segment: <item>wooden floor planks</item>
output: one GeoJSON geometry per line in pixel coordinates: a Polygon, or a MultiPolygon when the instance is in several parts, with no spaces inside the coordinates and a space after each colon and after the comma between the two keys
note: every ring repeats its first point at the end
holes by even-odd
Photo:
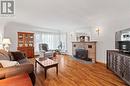
{"type": "Polygon", "coordinates": [[[126,86],[124,82],[110,71],[105,67],[105,65],[99,63],[93,64],[87,64],[81,63],[77,61],[66,55],[64,56],[59,56],[55,59],[59,62],[59,72],[58,77],[55,72],[56,72],[55,68],[52,68],[48,70],[47,75],[48,75],[46,80],[44,77],[44,69],[38,65],[38,68],[36,74],[36,86],[126,86]]]}

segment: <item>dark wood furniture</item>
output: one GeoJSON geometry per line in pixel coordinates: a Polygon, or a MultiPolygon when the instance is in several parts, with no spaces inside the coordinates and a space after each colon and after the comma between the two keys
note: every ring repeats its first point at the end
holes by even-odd
{"type": "Polygon", "coordinates": [[[18,32],[18,45],[17,50],[21,50],[20,51],[25,53],[27,57],[34,57],[34,33],[22,32],[18,32]]]}
{"type": "Polygon", "coordinates": [[[41,58],[35,58],[35,70],[37,70],[37,63],[44,68],[45,72],[45,80],[47,76],[47,71],[49,68],[56,67],[56,72],[58,76],[58,62],[55,61],[48,58],[47,59],[41,58]]]}
{"type": "Polygon", "coordinates": [[[118,52],[120,51],[111,50],[107,50],[107,68],[111,70],[123,80],[129,85],[130,85],[130,55],[122,53],[118,52]]]}

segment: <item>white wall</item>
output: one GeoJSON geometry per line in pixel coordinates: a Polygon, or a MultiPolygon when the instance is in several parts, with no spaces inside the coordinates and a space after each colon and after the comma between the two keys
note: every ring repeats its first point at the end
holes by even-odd
{"type": "Polygon", "coordinates": [[[46,31],[52,32],[50,31],[55,32],[59,31],[57,30],[51,30],[47,28],[42,28],[38,27],[25,24],[13,22],[7,22],[9,23],[5,24],[4,31],[4,37],[6,38],[10,38],[11,41],[10,50],[16,51],[17,49],[17,42],[18,44],[17,39],[17,32],[31,32],[35,33],[39,31],[40,33],[40,31],[44,31],[48,32],[46,31]]]}
{"type": "MultiPolygon", "coordinates": [[[[67,31],[67,50],[68,54],[72,55],[72,41],[71,36],[72,32],[85,32],[89,34],[91,38],[92,41],[97,41],[97,51],[96,49],[97,53],[96,52],[97,56],[97,61],[105,63],[106,61],[106,50],[110,49],[114,49],[115,47],[115,33],[118,29],[119,31],[119,27],[117,27],[113,26],[115,27],[114,29],[112,25],[110,28],[109,24],[108,26],[104,26],[100,27],[101,29],[99,36],[98,35],[95,30],[95,28],[79,28],[75,30],[73,30],[67,31]]],[[[12,43],[10,47],[12,51],[13,50],[16,50],[17,48],[17,32],[25,31],[28,32],[45,31],[50,31],[50,29],[44,28],[35,27],[30,25],[23,24],[14,22],[10,22],[6,24],[3,24],[3,28],[4,28],[5,28],[4,35],[4,37],[6,37],[10,38],[12,43]]],[[[125,26],[124,28],[120,27],[120,29],[125,29],[125,26]]],[[[3,30],[2,28],[2,33],[3,31],[3,30]]],[[[63,29],[62,31],[64,31],[63,29]]]]}
{"type": "MultiPolygon", "coordinates": [[[[122,19],[119,21],[120,20],[115,21],[111,21],[108,23],[107,23],[100,25],[100,29],[101,28],[99,36],[97,34],[95,30],[97,28],[87,28],[81,29],[79,28],[75,30],[72,30],[68,31],[67,35],[68,39],[67,37],[67,44],[68,52],[71,56],[72,52],[72,45],[71,36],[71,32],[89,32],[91,35],[91,40],[97,41],[97,61],[101,62],[106,63],[106,50],[113,49],[115,49],[115,32],[119,30],[125,29],[130,27],[129,23],[130,21],[130,19],[122,19]]],[[[40,31],[51,31],[46,28],[41,28],[28,25],[11,22],[12,23],[6,23],[8,24],[2,23],[1,23],[0,27],[2,27],[2,29],[0,29],[0,33],[2,33],[3,35],[3,30],[4,32],[4,37],[8,37],[10,38],[12,42],[11,46],[11,50],[16,50],[17,42],[17,32],[22,31],[30,31],[28,32],[33,31],[31,32],[40,31]],[[3,27],[4,29],[5,27],[5,32],[4,30],[3,27]]],[[[63,29],[62,31],[64,31],[63,29]]]]}
{"type": "MultiPolygon", "coordinates": [[[[17,32],[32,32],[36,33],[38,31],[47,31],[51,32],[49,31],[55,32],[53,31],[57,32],[59,30],[54,30],[46,28],[41,28],[25,24],[13,22],[9,22],[5,24],[4,25],[4,37],[6,38],[10,38],[11,39],[11,43],[12,43],[10,46],[10,50],[15,50],[13,51],[17,50],[17,32]]],[[[69,31],[67,31],[67,50],[68,54],[72,55],[72,43],[71,36],[71,32],[84,32],[90,34],[88,35],[92,35],[90,33],[90,31],[87,27],[84,27],[80,28],[75,29],[77,30],[72,30],[72,29],[69,31]]],[[[66,30],[62,30],[61,32],[66,32],[66,30]]]]}
{"type": "Polygon", "coordinates": [[[100,35],[98,36],[95,30],[96,28],[91,29],[92,39],[93,40],[98,40],[97,45],[97,51],[96,49],[97,55],[97,61],[99,62],[106,63],[106,50],[110,50],[113,49],[111,50],[115,49],[115,32],[121,30],[125,29],[130,28],[130,23],[129,25],[130,20],[128,17],[126,20],[125,16],[124,18],[118,19],[114,21],[115,20],[108,21],[110,22],[102,25],[100,25],[100,35]]]}
{"type": "Polygon", "coordinates": [[[99,63],[100,62],[106,63],[106,50],[110,50],[108,49],[112,50],[110,49],[115,49],[115,29],[109,29],[105,27],[102,27],[100,32],[99,37],[97,34],[94,27],[94,29],[92,29],[92,40],[97,40],[96,55],[97,56],[96,59],[99,63]]]}
{"type": "Polygon", "coordinates": [[[4,30],[5,22],[0,21],[0,49],[4,48],[2,46],[2,41],[4,34],[4,30]]]}

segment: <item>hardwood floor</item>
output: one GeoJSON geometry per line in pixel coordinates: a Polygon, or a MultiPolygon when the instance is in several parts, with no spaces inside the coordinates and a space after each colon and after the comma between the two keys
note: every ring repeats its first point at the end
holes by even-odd
{"type": "Polygon", "coordinates": [[[36,75],[36,86],[127,86],[121,79],[116,76],[110,71],[106,69],[105,65],[99,63],[93,64],[89,64],[79,63],[78,61],[74,60],[68,56],[59,56],[58,58],[57,56],[57,61],[59,61],[59,72],[58,77],[55,72],[56,72],[55,68],[52,68],[47,71],[47,79],[44,78],[44,69],[38,65],[36,75]]]}

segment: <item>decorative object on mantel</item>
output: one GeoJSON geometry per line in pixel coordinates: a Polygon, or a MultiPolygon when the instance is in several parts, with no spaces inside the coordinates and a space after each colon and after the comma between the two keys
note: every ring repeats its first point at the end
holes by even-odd
{"type": "Polygon", "coordinates": [[[82,42],[89,41],[90,41],[90,36],[86,33],[75,33],[77,34],[77,39],[79,40],[76,40],[82,42]]]}
{"type": "Polygon", "coordinates": [[[80,36],[80,42],[85,42],[85,36],[80,36]]]}
{"type": "Polygon", "coordinates": [[[90,37],[88,36],[80,36],[80,42],[90,41],[90,37]]]}
{"type": "Polygon", "coordinates": [[[4,38],[2,42],[4,50],[8,52],[9,51],[9,47],[11,43],[11,42],[9,38],[4,38]]]}
{"type": "Polygon", "coordinates": [[[75,32],[77,33],[72,33],[71,36],[72,41],[83,42],[85,42],[90,41],[90,37],[87,33],[79,32],[75,32]]]}

